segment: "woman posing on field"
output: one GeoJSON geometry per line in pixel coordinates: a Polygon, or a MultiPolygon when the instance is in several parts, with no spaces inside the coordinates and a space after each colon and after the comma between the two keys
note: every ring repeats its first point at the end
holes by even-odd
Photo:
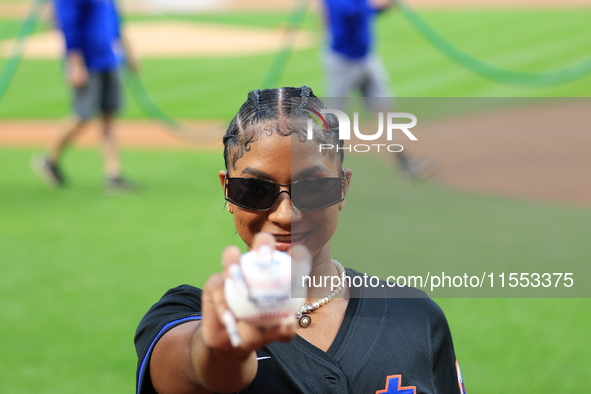
{"type": "MultiPolygon", "coordinates": [[[[329,301],[330,287],[309,289],[308,302],[322,301],[315,310],[294,311],[294,318],[278,327],[264,329],[240,320],[236,321],[241,344],[233,347],[223,319],[228,310],[222,287],[229,265],[239,263],[240,251],[236,246],[223,251],[224,273],[211,276],[202,290],[186,285],[170,290],[148,311],[135,334],[138,355],[137,392],[168,394],[201,393],[405,393],[462,393],[463,389],[448,325],[440,308],[423,293],[411,288],[398,288],[394,296],[384,293],[382,297],[367,298],[367,288],[338,288],[338,296],[329,301]]],[[[339,145],[337,118],[326,117],[325,122],[314,123],[314,140],[308,140],[306,126],[311,113],[317,113],[325,106],[308,87],[276,89],[250,92],[223,139],[226,170],[218,174],[238,233],[250,250],[257,250],[263,245],[283,251],[291,251],[294,261],[311,260],[312,277],[341,276],[344,269],[332,256],[330,246],[351,180],[352,171],[342,168],[343,151],[318,153],[319,143],[339,145]]],[[[355,270],[345,269],[348,277],[362,275],[355,270]]]]}

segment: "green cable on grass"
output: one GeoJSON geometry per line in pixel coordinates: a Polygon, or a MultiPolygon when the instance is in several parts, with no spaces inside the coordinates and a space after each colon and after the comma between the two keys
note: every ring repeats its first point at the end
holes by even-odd
{"type": "Polygon", "coordinates": [[[132,95],[143,112],[150,118],[161,122],[166,126],[179,129],[185,128],[181,124],[164,112],[153,100],[143,82],[136,72],[125,69],[125,81],[132,95]]]}
{"type": "Polygon", "coordinates": [[[127,68],[125,70],[125,79],[126,85],[139,107],[147,117],[162,124],[170,135],[174,136],[180,140],[192,143],[201,143],[200,135],[205,131],[223,129],[228,126],[225,121],[217,125],[204,130],[198,130],[182,124],[170,116],[159,107],[152,98],[149,93],[138,73],[127,68]]]}
{"type": "Polygon", "coordinates": [[[557,69],[541,72],[519,72],[502,69],[486,63],[470,55],[448,41],[429,24],[415,11],[410,7],[399,0],[397,4],[400,11],[410,24],[430,43],[443,54],[455,62],[474,73],[500,83],[532,87],[538,87],[562,84],[570,82],[583,77],[591,73],[591,57],[570,65],[557,69]]]}
{"type": "Polygon", "coordinates": [[[34,0],[27,16],[22,23],[17,34],[15,43],[13,47],[12,52],[4,64],[0,73],[0,100],[6,92],[19,66],[25,46],[26,40],[30,34],[34,31],[38,21],[44,5],[49,0],[34,0]]]}
{"type": "MultiPolygon", "coordinates": [[[[295,4],[293,10],[287,18],[286,27],[284,32],[282,46],[275,54],[268,68],[262,84],[261,88],[275,87],[285,68],[291,52],[296,35],[306,14],[310,0],[298,0],[295,4]]],[[[183,130],[189,132],[198,132],[181,124],[162,110],[151,97],[139,74],[129,71],[126,74],[126,83],[131,93],[138,105],[145,115],[152,119],[160,122],[169,128],[176,131],[183,130]]],[[[186,135],[181,139],[188,139],[186,135]]]]}

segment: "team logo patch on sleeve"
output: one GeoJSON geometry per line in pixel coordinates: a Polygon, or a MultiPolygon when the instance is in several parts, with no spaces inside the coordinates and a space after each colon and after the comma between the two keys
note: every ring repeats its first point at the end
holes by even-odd
{"type": "Polygon", "coordinates": [[[375,394],[416,394],[416,386],[407,386],[403,387],[401,386],[402,380],[402,375],[391,375],[386,377],[385,389],[376,391],[375,394]]]}
{"type": "Polygon", "coordinates": [[[465,386],[461,372],[458,361],[456,359],[455,365],[457,373],[459,389],[460,389],[460,394],[467,394],[465,386]]]}

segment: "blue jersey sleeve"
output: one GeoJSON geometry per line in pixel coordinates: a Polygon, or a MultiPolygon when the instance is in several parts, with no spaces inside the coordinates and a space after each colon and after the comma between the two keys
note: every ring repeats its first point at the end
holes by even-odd
{"type": "Polygon", "coordinates": [[[82,16],[85,0],[54,0],[54,5],[56,18],[64,36],[67,51],[69,52],[73,50],[81,50],[82,46],[82,16]]]}
{"type": "Polygon", "coordinates": [[[138,361],[136,379],[136,394],[152,394],[156,392],[152,386],[149,369],[149,362],[152,352],[158,341],[167,332],[178,325],[191,321],[197,321],[201,320],[201,300],[202,290],[188,285],[183,285],[170,290],[155,304],[150,309],[139,324],[134,340],[138,357],[138,361]]]}
{"type": "Polygon", "coordinates": [[[118,11],[116,6],[113,2],[112,11],[113,15],[113,19],[116,23],[116,30],[115,34],[116,38],[121,39],[121,25],[122,23],[121,16],[118,11]]]}

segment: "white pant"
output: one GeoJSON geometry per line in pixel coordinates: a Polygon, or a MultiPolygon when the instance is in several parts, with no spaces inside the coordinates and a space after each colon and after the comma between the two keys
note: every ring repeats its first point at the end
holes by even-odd
{"type": "Polygon", "coordinates": [[[351,93],[360,92],[362,96],[366,98],[365,102],[368,108],[374,110],[389,110],[392,106],[393,100],[386,99],[393,97],[390,88],[390,79],[385,67],[380,59],[376,54],[370,53],[366,57],[359,59],[352,59],[337,53],[331,50],[326,50],[324,57],[324,61],[326,73],[326,91],[331,103],[330,107],[345,110],[347,98],[351,93]]]}

